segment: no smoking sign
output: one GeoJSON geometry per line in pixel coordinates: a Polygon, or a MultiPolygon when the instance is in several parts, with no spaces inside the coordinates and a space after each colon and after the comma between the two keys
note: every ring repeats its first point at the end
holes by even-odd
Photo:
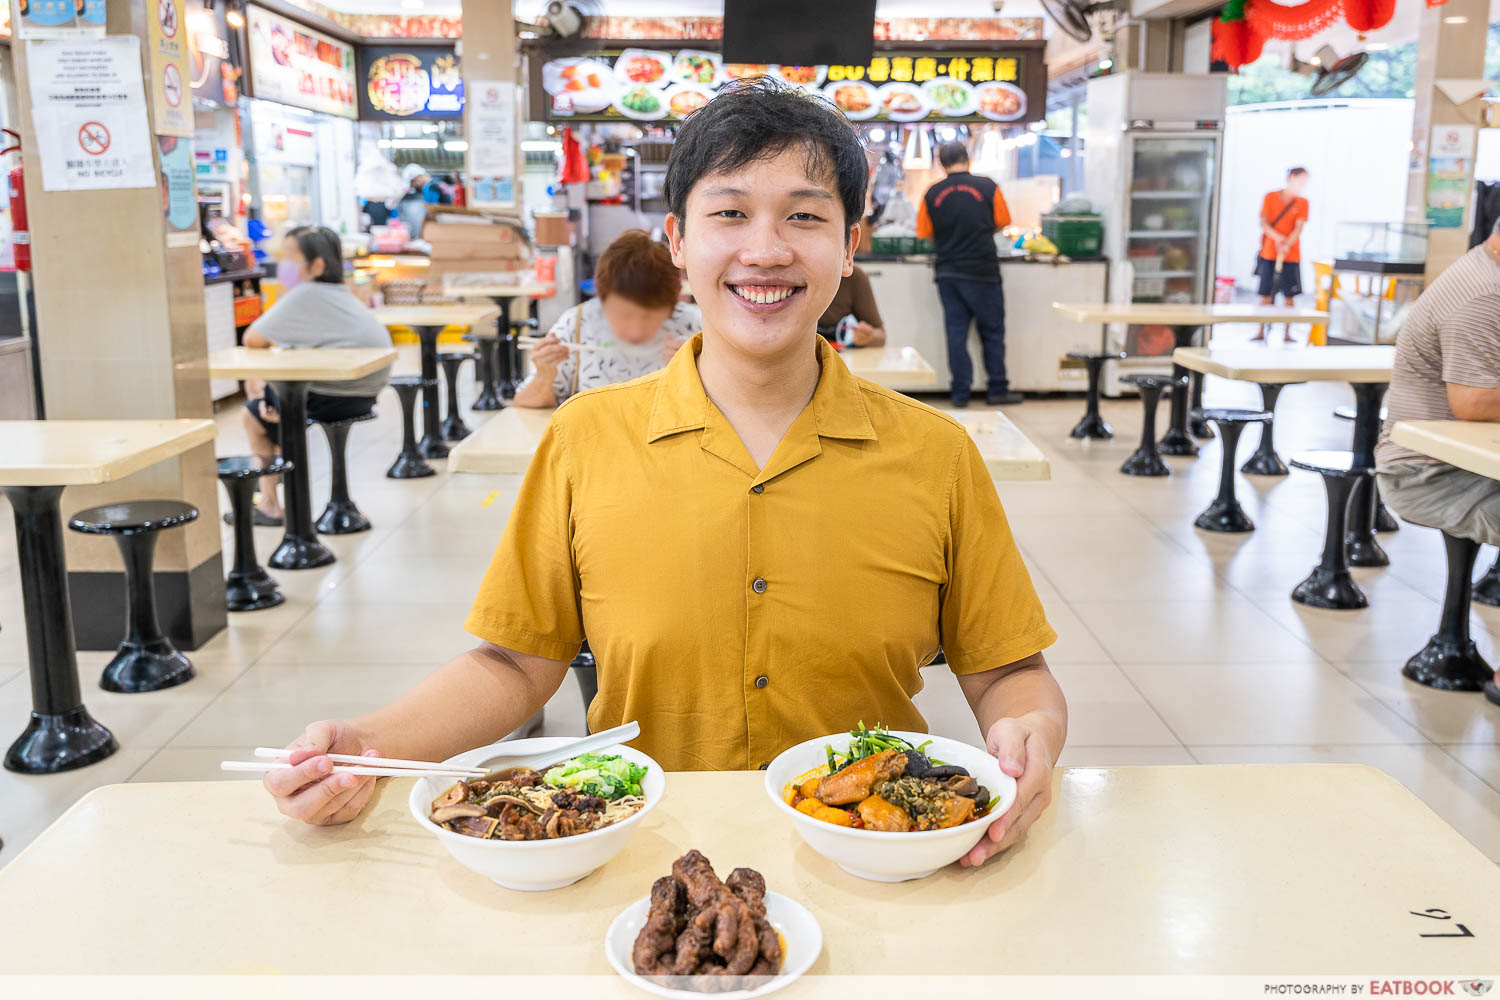
{"type": "Polygon", "coordinates": [[[95,156],[103,154],[110,146],[110,133],[106,126],[96,121],[89,121],[79,128],[78,141],[84,152],[95,156]]]}
{"type": "Polygon", "coordinates": [[[175,64],[169,64],[164,67],[162,74],[162,84],[163,94],[168,104],[173,107],[177,107],[181,104],[183,89],[182,80],[180,72],[175,64]]]}

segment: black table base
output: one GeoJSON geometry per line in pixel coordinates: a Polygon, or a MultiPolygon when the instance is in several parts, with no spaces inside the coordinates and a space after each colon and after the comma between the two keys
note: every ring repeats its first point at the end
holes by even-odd
{"type": "Polygon", "coordinates": [[[1194,437],[1200,440],[1206,440],[1213,439],[1215,435],[1210,422],[1199,415],[1199,411],[1203,410],[1203,388],[1205,377],[1201,372],[1193,371],[1189,376],[1191,384],[1189,426],[1189,430],[1194,437]]]}
{"type": "MultiPolygon", "coordinates": [[[[1375,537],[1375,510],[1377,493],[1373,477],[1367,477],[1358,483],[1351,501],[1346,542],[1349,564],[1362,567],[1382,567],[1390,564],[1389,558],[1375,537]]],[[[1388,383],[1352,383],[1356,399],[1356,415],[1352,449],[1356,467],[1372,469],[1376,466],[1375,447],[1381,431],[1380,408],[1388,383]]]]}
{"type": "Polygon", "coordinates": [[[1469,620],[1473,568],[1479,549],[1478,542],[1449,535],[1445,532],[1443,536],[1448,568],[1448,577],[1444,603],[1438,630],[1423,649],[1407,661],[1402,670],[1403,675],[1414,682],[1442,690],[1477,691],[1493,680],[1493,671],[1480,654],[1470,637],[1469,620]]]}
{"type": "Polygon", "coordinates": [[[504,403],[497,393],[496,378],[499,353],[499,339],[490,337],[476,337],[478,356],[476,361],[477,375],[481,382],[481,391],[471,408],[475,411],[490,411],[499,410],[504,407],[504,403]]]}
{"type": "Polygon", "coordinates": [[[281,448],[283,456],[291,467],[284,477],[285,535],[267,562],[273,568],[288,570],[311,569],[336,562],[336,556],[317,537],[312,521],[306,424],[307,382],[278,381],[273,383],[281,404],[281,448]]]}
{"type": "MultiPolygon", "coordinates": [[[[1172,394],[1169,427],[1158,443],[1158,450],[1164,455],[1194,457],[1200,452],[1189,430],[1189,412],[1192,393],[1186,389],[1174,387],[1172,394]]],[[[1176,347],[1190,347],[1199,329],[1197,325],[1172,327],[1176,347]]],[[[1184,382],[1190,374],[1189,370],[1173,361],[1172,372],[1173,378],[1184,382]]],[[[1201,376],[1197,383],[1197,391],[1201,403],[1201,376]]],[[[1202,437],[1212,437],[1204,425],[1202,437]]]]}
{"type": "Polygon", "coordinates": [[[14,513],[28,651],[33,712],[22,734],[10,745],[3,764],[9,770],[30,774],[53,773],[81,767],[109,757],[120,748],[109,730],[90,716],[81,699],[59,506],[62,486],[3,486],[14,513]]]}
{"type": "Polygon", "coordinates": [[[422,404],[422,436],[418,445],[419,454],[428,459],[442,459],[448,456],[449,448],[443,439],[440,426],[441,420],[440,386],[438,380],[437,339],[444,326],[414,326],[420,342],[421,376],[423,380],[422,404]]]}

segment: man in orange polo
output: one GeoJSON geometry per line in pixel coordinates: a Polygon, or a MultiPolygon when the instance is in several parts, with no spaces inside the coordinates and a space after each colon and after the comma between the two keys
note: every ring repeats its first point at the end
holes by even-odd
{"type": "Polygon", "coordinates": [[[863,150],[849,123],[824,103],[776,83],[732,87],[684,122],[667,169],[668,234],[675,263],[685,268],[703,314],[704,330],[659,373],[577,395],[557,410],[541,440],[465,626],[482,644],[450,660],[398,701],[353,720],[314,723],[294,745],[289,768],[268,773],[265,783],[283,813],[315,824],[346,822],[369,801],[371,781],[332,772],[328,752],[438,759],[496,740],[536,712],[558,688],[585,634],[597,659],[599,688],[587,715],[593,731],[638,720],[638,746],[669,769],[754,769],[797,743],[871,721],[909,730],[926,728],[911,698],[923,686],[919,671],[942,651],[974,713],[982,742],[1018,784],[1017,803],[993,823],[965,863],[974,864],[1015,842],[1050,801],[1051,771],[1066,735],[1066,706],[1041,653],[1054,639],[979,451],[963,427],[940,412],[854,376],[816,331],[817,320],[852,267],[868,174],[863,150]]]}
{"type": "MultiPolygon", "coordinates": [[[[1295,297],[1302,292],[1300,277],[1300,234],[1308,217],[1309,203],[1302,195],[1308,181],[1308,171],[1302,167],[1293,167],[1288,172],[1285,187],[1266,193],[1260,211],[1261,245],[1256,268],[1261,305],[1272,305],[1278,293],[1282,295],[1284,305],[1291,306],[1295,297]]],[[[1293,342],[1288,324],[1284,335],[1287,343],[1293,342]]],[[[1264,340],[1263,330],[1254,339],[1264,340]]]]}

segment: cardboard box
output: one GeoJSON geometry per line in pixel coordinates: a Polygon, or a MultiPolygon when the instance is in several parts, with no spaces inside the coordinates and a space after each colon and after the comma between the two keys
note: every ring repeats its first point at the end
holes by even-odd
{"type": "Polygon", "coordinates": [[[477,257],[496,259],[526,258],[529,254],[528,247],[512,227],[498,224],[444,223],[430,222],[423,226],[422,238],[431,245],[430,257],[434,260],[457,260],[477,257]]]}

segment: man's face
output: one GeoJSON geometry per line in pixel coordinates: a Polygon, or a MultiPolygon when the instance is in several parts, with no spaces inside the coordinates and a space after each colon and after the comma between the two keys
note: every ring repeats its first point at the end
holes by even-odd
{"type": "Polygon", "coordinates": [[[842,278],[852,272],[858,226],[846,236],[842,203],[831,179],[815,179],[807,176],[804,150],[794,147],[730,173],[703,175],[688,193],[683,218],[667,216],[667,229],[674,263],[684,269],[703,315],[705,337],[719,337],[746,354],[770,358],[808,343],[815,334],[817,321],[836,293],[842,278]]]}
{"type": "Polygon", "coordinates": [[[1304,173],[1290,176],[1289,176],[1286,186],[1287,191],[1294,196],[1300,196],[1307,186],[1308,174],[1304,173]]]}

